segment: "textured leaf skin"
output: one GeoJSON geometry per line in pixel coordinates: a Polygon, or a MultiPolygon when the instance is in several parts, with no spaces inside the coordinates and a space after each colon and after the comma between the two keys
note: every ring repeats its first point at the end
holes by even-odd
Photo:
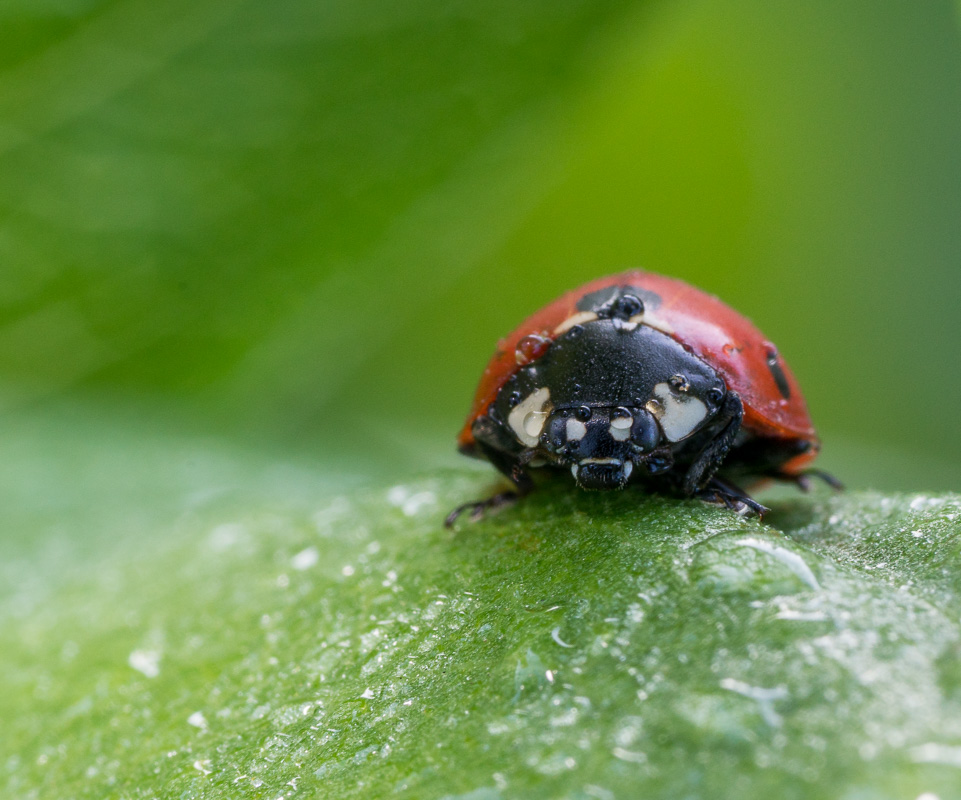
{"type": "Polygon", "coordinates": [[[605,495],[550,488],[480,524],[447,533],[440,524],[447,508],[487,490],[484,481],[467,472],[430,475],[408,484],[322,492],[302,490],[317,476],[301,473],[273,495],[242,486],[159,513],[147,528],[78,558],[58,558],[54,548],[23,554],[19,578],[3,601],[0,634],[0,794],[11,797],[240,798],[314,797],[509,798],[711,797],[872,798],[961,797],[961,669],[959,665],[957,497],[858,493],[786,501],[763,524],[699,505],[627,492],[605,495]]]}

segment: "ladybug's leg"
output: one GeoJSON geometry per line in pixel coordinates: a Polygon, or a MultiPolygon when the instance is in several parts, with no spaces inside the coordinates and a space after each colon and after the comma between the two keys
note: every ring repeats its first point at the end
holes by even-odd
{"type": "Polygon", "coordinates": [[[727,455],[740,428],[743,417],[743,406],[738,394],[732,391],[728,393],[722,406],[717,413],[717,419],[722,425],[719,431],[707,444],[688,469],[683,482],[683,492],[689,496],[695,495],[700,489],[707,486],[727,455]]]}
{"type": "Polygon", "coordinates": [[[457,520],[464,512],[469,511],[468,519],[472,522],[476,522],[483,518],[486,513],[506,505],[510,505],[521,497],[522,493],[511,491],[504,491],[493,495],[485,500],[469,502],[461,505],[452,510],[445,519],[445,527],[452,528],[457,520]]]}
{"type": "MultiPolygon", "coordinates": [[[[475,522],[481,519],[488,512],[512,503],[529,493],[534,487],[533,481],[525,468],[525,463],[519,459],[511,461],[506,455],[496,450],[486,454],[489,460],[503,473],[509,478],[515,486],[515,490],[500,492],[484,500],[465,503],[459,506],[449,513],[445,520],[445,527],[451,528],[462,513],[469,511],[469,520],[475,522]]],[[[484,445],[478,443],[481,449],[485,449],[484,445]]]]}
{"type": "Polygon", "coordinates": [[[821,480],[836,491],[841,491],[845,488],[843,483],[831,474],[819,469],[809,469],[796,474],[792,474],[776,472],[770,476],[781,481],[794,483],[800,489],[804,492],[809,492],[812,487],[812,478],[817,478],[821,480]]]}
{"type": "Polygon", "coordinates": [[[721,505],[739,513],[754,514],[761,517],[770,510],[756,501],[743,490],[728,481],[714,476],[706,486],[695,491],[694,496],[707,503],[714,505],[721,505]]]}
{"type": "Polygon", "coordinates": [[[512,503],[530,492],[535,486],[526,466],[534,454],[533,450],[524,451],[516,455],[499,449],[485,442],[483,438],[477,438],[476,442],[479,449],[487,459],[501,472],[509,478],[515,487],[513,491],[500,492],[484,500],[465,503],[454,509],[445,519],[445,527],[451,528],[462,513],[469,511],[469,521],[479,521],[487,512],[512,503]]]}

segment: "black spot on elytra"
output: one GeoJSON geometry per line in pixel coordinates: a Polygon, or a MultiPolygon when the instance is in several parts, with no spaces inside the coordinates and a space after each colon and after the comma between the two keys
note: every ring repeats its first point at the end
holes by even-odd
{"type": "Polygon", "coordinates": [[[576,306],[578,311],[587,311],[597,313],[601,316],[610,315],[604,313],[612,308],[619,297],[626,295],[632,295],[641,301],[645,309],[656,309],[663,303],[662,298],[656,293],[635,286],[625,285],[608,287],[585,295],[579,300],[576,306]]]}
{"type": "Polygon", "coordinates": [[[780,363],[778,351],[775,347],[769,346],[767,349],[766,363],[774,379],[780,393],[785,400],[790,399],[791,394],[790,387],[782,367],[780,363]]]}

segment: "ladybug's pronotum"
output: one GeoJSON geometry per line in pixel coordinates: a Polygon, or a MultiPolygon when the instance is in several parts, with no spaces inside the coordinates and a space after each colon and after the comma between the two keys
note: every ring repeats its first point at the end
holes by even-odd
{"type": "Polygon", "coordinates": [[[533,490],[532,470],[567,470],[582,489],[623,489],[630,481],[654,490],[691,496],[744,513],[763,514],[766,510],[738,485],[768,478],[790,481],[807,490],[812,474],[837,487],[840,483],[824,472],[806,469],[821,447],[799,386],[777,349],[751,322],[719,300],[679,280],[640,271],[631,271],[594,281],[564,295],[527,319],[500,344],[480,381],[470,414],[458,438],[460,452],[488,460],[512,481],[515,490],[457,508],[446,518],[449,526],[466,509],[475,517],[533,490]]]}

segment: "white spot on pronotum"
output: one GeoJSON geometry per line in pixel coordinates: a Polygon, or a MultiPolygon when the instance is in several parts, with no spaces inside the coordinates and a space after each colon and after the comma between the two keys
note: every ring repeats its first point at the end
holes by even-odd
{"type": "Polygon", "coordinates": [[[128,657],[128,665],[132,668],[140,672],[148,678],[154,678],[158,676],[160,672],[159,664],[161,656],[160,652],[153,650],[143,650],[139,649],[131,652],[128,657]]]}
{"type": "Polygon", "coordinates": [[[616,428],[612,425],[609,432],[612,439],[616,441],[626,441],[630,436],[630,428],[616,428]]]}
{"type": "Polygon", "coordinates": [[[611,420],[609,428],[610,436],[616,441],[626,441],[630,436],[631,428],[634,422],[633,417],[628,413],[621,412],[614,415],[611,420]]]}
{"type": "Polygon", "coordinates": [[[583,311],[569,317],[553,330],[553,335],[558,336],[564,333],[574,326],[583,324],[597,320],[598,316],[595,312],[583,311]]]}
{"type": "Polygon", "coordinates": [[[567,419],[566,424],[566,438],[570,441],[579,441],[584,438],[587,432],[587,427],[583,422],[575,418],[572,417],[567,419]]]}
{"type": "Polygon", "coordinates": [[[654,386],[655,402],[649,402],[646,407],[658,420],[666,438],[673,443],[679,441],[692,434],[708,415],[708,408],[699,398],[690,395],[678,393],[665,381],[654,386]]]}
{"type": "Polygon", "coordinates": [[[611,428],[620,429],[630,429],[633,423],[633,418],[631,415],[622,413],[614,417],[610,422],[611,428]]]}
{"type": "Polygon", "coordinates": [[[645,314],[632,317],[631,321],[643,322],[646,325],[672,336],[675,332],[672,326],[663,319],[659,318],[656,311],[647,310],[645,314]]]}
{"type": "Polygon", "coordinates": [[[536,441],[543,429],[546,417],[546,412],[529,412],[524,419],[524,430],[527,435],[536,441]]]}
{"type": "Polygon", "coordinates": [[[508,425],[520,441],[528,447],[535,447],[548,417],[549,412],[546,408],[550,398],[550,390],[546,387],[542,387],[531,394],[511,410],[508,416],[508,425]]]}

